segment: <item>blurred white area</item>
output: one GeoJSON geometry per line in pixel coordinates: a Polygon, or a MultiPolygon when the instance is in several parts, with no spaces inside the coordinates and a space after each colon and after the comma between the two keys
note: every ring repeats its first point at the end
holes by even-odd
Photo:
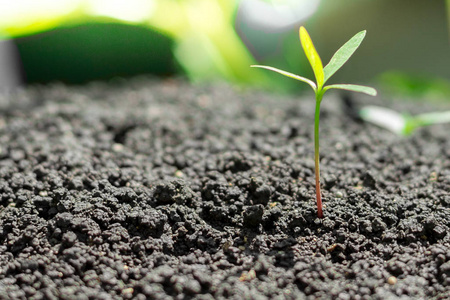
{"type": "Polygon", "coordinates": [[[0,29],[15,26],[35,26],[39,27],[38,23],[43,22],[45,23],[50,22],[54,19],[64,18],[71,14],[75,14],[95,16],[105,16],[128,22],[141,22],[146,21],[150,18],[157,0],[38,0],[0,0],[0,29]]]}
{"type": "Polygon", "coordinates": [[[317,11],[321,0],[275,0],[271,1],[255,0],[242,0],[239,5],[235,21],[236,29],[240,37],[252,54],[258,60],[263,60],[268,57],[279,55],[285,36],[294,29],[298,29],[299,25],[303,23],[317,11]]]}
{"type": "Polygon", "coordinates": [[[113,18],[128,22],[143,22],[148,20],[152,14],[152,13],[155,8],[155,0],[87,0],[87,11],[90,15],[99,16],[104,16],[113,18]]]}
{"type": "Polygon", "coordinates": [[[265,33],[272,33],[281,32],[292,29],[310,17],[317,9],[320,3],[320,0],[290,0],[280,1],[246,0],[242,0],[239,5],[239,8],[237,14],[237,23],[245,22],[247,26],[258,30],[265,33]]]}
{"type": "Polygon", "coordinates": [[[38,0],[40,1],[32,0],[0,0],[0,29],[18,22],[22,23],[29,24],[50,16],[58,16],[67,14],[77,9],[82,1],[78,0],[38,0]]]}
{"type": "Polygon", "coordinates": [[[405,116],[391,109],[383,107],[377,106],[366,106],[359,112],[362,119],[366,121],[374,124],[378,126],[389,130],[399,135],[403,135],[407,122],[405,116]]]}

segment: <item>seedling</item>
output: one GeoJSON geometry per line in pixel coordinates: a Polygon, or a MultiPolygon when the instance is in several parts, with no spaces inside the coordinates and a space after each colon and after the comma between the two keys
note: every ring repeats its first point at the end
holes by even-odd
{"type": "Polygon", "coordinates": [[[316,100],[314,134],[315,166],[315,173],[316,195],[318,214],[318,218],[323,218],[322,202],[320,184],[319,149],[319,130],[320,106],[324,93],[330,89],[340,89],[364,93],[373,96],[377,94],[376,90],[370,87],[350,84],[336,84],[324,86],[325,82],[338,70],[341,68],[357,49],[366,35],[366,31],[362,31],[358,33],[342,46],[333,56],[328,64],[324,67],[318,54],[306,29],[302,26],[299,31],[300,40],[302,47],[315,75],[316,82],[304,77],[293,74],[273,67],[260,65],[252,65],[251,67],[267,69],[306,83],[310,85],[314,91],[316,100]]]}
{"type": "Polygon", "coordinates": [[[399,135],[407,136],[412,134],[417,129],[425,126],[437,124],[450,123],[450,111],[425,113],[416,115],[413,116],[405,113],[401,113],[387,108],[376,106],[365,106],[359,112],[359,114],[363,120],[367,121],[389,130],[399,135]]]}

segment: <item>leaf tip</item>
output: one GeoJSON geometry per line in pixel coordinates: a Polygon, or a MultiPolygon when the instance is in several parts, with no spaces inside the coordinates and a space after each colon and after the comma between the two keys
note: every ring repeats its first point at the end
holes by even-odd
{"type": "Polygon", "coordinates": [[[307,40],[311,40],[311,39],[308,32],[304,26],[301,26],[299,30],[299,35],[300,41],[302,45],[303,46],[304,46],[307,40]]]}
{"type": "Polygon", "coordinates": [[[367,33],[367,30],[364,30],[359,33],[361,36],[361,41],[364,40],[365,37],[367,33]]]}
{"type": "Polygon", "coordinates": [[[369,88],[362,93],[364,93],[370,96],[377,96],[377,90],[371,87],[366,87],[369,88]]]}

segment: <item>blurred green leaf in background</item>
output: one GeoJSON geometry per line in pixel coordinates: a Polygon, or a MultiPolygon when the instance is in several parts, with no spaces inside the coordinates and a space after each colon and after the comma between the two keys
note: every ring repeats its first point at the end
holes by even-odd
{"type": "Polygon", "coordinates": [[[401,96],[411,98],[421,99],[425,98],[429,100],[450,99],[450,80],[445,78],[414,74],[410,74],[405,72],[395,71],[388,71],[378,76],[378,81],[382,88],[391,95],[401,96]]]}
{"type": "Polygon", "coordinates": [[[59,80],[78,83],[83,81],[81,73],[85,72],[87,80],[112,76],[123,76],[148,72],[160,75],[166,73],[171,75],[175,72],[173,60],[180,66],[191,80],[196,81],[219,79],[237,83],[265,85],[269,83],[268,77],[261,72],[256,72],[248,67],[254,60],[233,28],[233,20],[238,1],[218,0],[188,0],[184,1],[170,0],[104,0],[14,1],[3,1],[4,9],[0,10],[0,30],[4,37],[15,38],[28,80],[32,82],[59,80]],[[126,70],[127,59],[131,70],[126,70]]]}
{"type": "Polygon", "coordinates": [[[176,41],[174,52],[178,62],[194,81],[218,78],[225,79],[229,81],[251,84],[268,84],[267,77],[260,72],[254,72],[247,67],[254,61],[232,26],[238,2],[227,0],[189,0],[183,1],[169,0],[155,2],[156,7],[148,23],[153,27],[164,32],[176,41]]]}
{"type": "MultiPolygon", "coordinates": [[[[80,83],[92,80],[150,74],[162,77],[184,75],[194,82],[218,80],[282,91],[294,91],[304,87],[248,67],[252,64],[276,65],[289,72],[312,75],[306,57],[298,54],[297,27],[305,24],[312,35],[317,36],[317,48],[324,60],[329,60],[339,44],[361,28],[366,28],[371,37],[332,80],[337,82],[345,80],[361,83],[372,81],[380,75],[393,70],[412,77],[406,81],[402,76],[382,75],[382,83],[390,82],[395,91],[430,95],[431,90],[446,91],[445,82],[450,80],[450,67],[449,26],[446,13],[450,15],[450,1],[409,0],[406,6],[404,0],[353,1],[349,0],[60,0],[2,0],[0,4],[0,38],[17,48],[28,83],[57,81],[80,83]],[[428,74],[433,83],[419,74],[428,74]]],[[[0,72],[9,72],[4,64],[0,72]]],[[[2,53],[0,42],[0,63],[2,53]]]]}

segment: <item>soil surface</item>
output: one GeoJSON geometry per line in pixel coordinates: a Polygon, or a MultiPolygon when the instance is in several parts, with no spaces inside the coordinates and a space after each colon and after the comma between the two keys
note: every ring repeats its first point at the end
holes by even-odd
{"type": "MultiPolygon", "coordinates": [[[[129,81],[116,81],[71,88],[63,85],[38,86],[0,96],[0,299],[356,299],[450,299],[450,127],[442,125],[419,129],[412,137],[402,138],[379,128],[353,120],[342,107],[338,94],[330,92],[322,103],[321,128],[321,168],[325,218],[318,220],[315,202],[313,148],[312,142],[314,103],[309,93],[304,98],[273,95],[254,91],[238,91],[225,85],[195,87],[178,80],[157,81],[142,78],[129,81]]],[[[416,103],[393,102],[390,107],[416,112],[441,109],[416,103]]],[[[358,104],[380,104],[382,97],[368,98],[356,98],[358,104]]]]}

